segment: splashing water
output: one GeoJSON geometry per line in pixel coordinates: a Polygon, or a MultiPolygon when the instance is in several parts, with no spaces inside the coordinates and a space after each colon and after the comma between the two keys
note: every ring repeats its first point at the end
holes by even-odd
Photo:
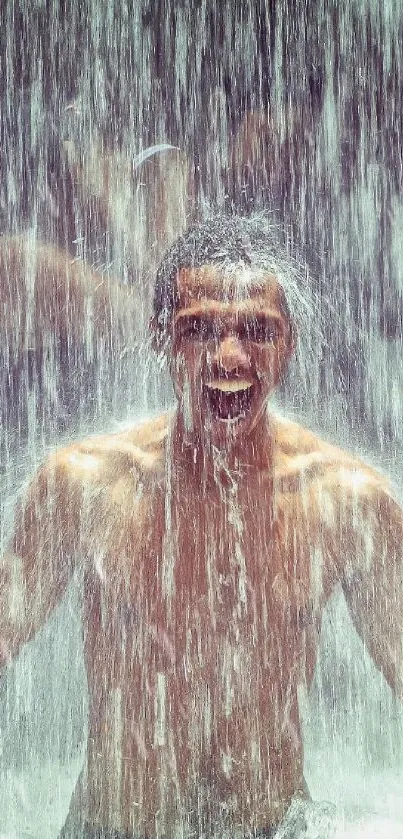
{"type": "MultiPolygon", "coordinates": [[[[1,540],[10,533],[16,495],[51,447],[85,434],[119,427],[171,406],[174,397],[167,372],[153,352],[148,333],[155,270],[165,249],[189,222],[213,211],[263,212],[277,230],[289,259],[290,294],[299,310],[301,339],[295,362],[276,399],[280,409],[344,445],[356,448],[399,482],[403,413],[402,333],[403,311],[402,236],[402,66],[403,9],[399,0],[318,0],[314,13],[307,2],[210,3],[205,0],[112,0],[107,5],[91,0],[3,1],[0,16],[0,303],[1,307],[0,370],[1,540]]],[[[403,720],[400,705],[374,668],[353,629],[342,598],[337,594],[326,611],[314,681],[309,695],[300,695],[305,747],[305,775],[314,798],[334,802],[340,815],[339,834],[353,838],[403,830],[401,795],[403,720]]],[[[86,747],[88,702],[82,652],[80,580],[75,580],[46,627],[7,670],[0,684],[0,837],[53,839],[62,825],[86,747]]],[[[240,599],[248,598],[241,551],[242,520],[233,497],[231,510],[240,599]]],[[[173,586],[172,542],[166,548],[166,588],[173,586]]],[[[159,737],[163,739],[164,690],[160,675],[159,737]]],[[[168,534],[173,526],[167,504],[168,534]]]]}

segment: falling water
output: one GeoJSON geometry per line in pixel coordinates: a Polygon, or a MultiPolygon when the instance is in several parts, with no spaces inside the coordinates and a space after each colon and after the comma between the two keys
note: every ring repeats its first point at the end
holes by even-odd
{"type": "MultiPolygon", "coordinates": [[[[113,428],[165,408],[173,401],[169,378],[151,350],[148,334],[154,272],[165,248],[189,221],[211,207],[243,212],[266,210],[280,231],[291,260],[301,263],[300,276],[314,303],[301,324],[301,349],[279,398],[282,409],[328,437],[359,451],[400,483],[403,409],[402,323],[403,319],[402,76],[403,10],[401,0],[317,0],[262,0],[221,3],[208,0],[71,0],[3,0],[0,30],[0,300],[3,312],[0,346],[2,538],[9,532],[16,494],[52,445],[93,431],[113,428]]],[[[74,584],[47,626],[8,669],[0,684],[0,834],[9,838],[52,839],[61,826],[85,748],[87,699],[80,641],[80,594],[74,584]]],[[[325,617],[320,655],[311,696],[301,696],[306,747],[306,776],[315,797],[334,801],[351,821],[350,836],[360,836],[359,819],[366,817],[366,837],[385,819],[389,833],[403,821],[401,800],[403,721],[400,707],[364,653],[341,600],[335,599],[325,617]]]]}

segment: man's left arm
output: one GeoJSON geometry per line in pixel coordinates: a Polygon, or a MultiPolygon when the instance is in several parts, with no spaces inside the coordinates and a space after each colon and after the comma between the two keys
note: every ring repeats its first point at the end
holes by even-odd
{"type": "Polygon", "coordinates": [[[340,520],[340,529],[342,556],[341,580],[345,596],[355,625],[374,661],[392,688],[403,698],[403,510],[395,498],[388,484],[381,477],[362,475],[358,472],[352,482],[353,487],[345,487],[344,499],[348,501],[340,520]]]}

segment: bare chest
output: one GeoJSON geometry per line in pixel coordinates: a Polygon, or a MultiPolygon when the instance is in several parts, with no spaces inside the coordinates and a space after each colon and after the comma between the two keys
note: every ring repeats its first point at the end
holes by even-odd
{"type": "Polygon", "coordinates": [[[331,580],[321,539],[321,530],[313,514],[296,498],[278,497],[275,502],[266,492],[240,494],[228,491],[219,495],[179,493],[171,497],[157,492],[138,517],[122,517],[104,545],[102,568],[94,561],[87,588],[87,607],[91,612],[90,626],[102,622],[101,636],[120,657],[127,644],[134,646],[127,660],[152,660],[154,669],[171,668],[177,677],[190,678],[191,673],[210,674],[224,666],[224,658],[231,656],[234,670],[246,672],[270,669],[271,673],[293,665],[304,643],[304,636],[317,628],[324,602],[330,592],[331,580]]]}
{"type": "MultiPolygon", "coordinates": [[[[234,496],[222,498],[179,496],[170,503],[162,493],[133,518],[121,518],[112,543],[105,539],[102,566],[95,561],[86,578],[86,653],[91,704],[91,732],[94,754],[115,753],[115,729],[125,743],[127,766],[142,767],[149,780],[149,800],[162,763],[176,767],[185,789],[189,789],[189,778],[214,779],[216,794],[222,801],[235,791],[254,789],[253,810],[267,806],[267,786],[271,777],[273,799],[288,798],[281,785],[292,788],[300,772],[300,744],[296,695],[298,681],[311,675],[314,665],[317,630],[329,583],[320,556],[320,543],[312,544],[315,533],[314,520],[288,498],[269,505],[267,495],[249,493],[248,498],[234,496]],[[282,775],[283,757],[291,772],[288,780],[282,775]]],[[[248,806],[240,794],[239,805],[244,813],[248,806]]],[[[114,528],[103,527],[108,539],[114,528]]]]}

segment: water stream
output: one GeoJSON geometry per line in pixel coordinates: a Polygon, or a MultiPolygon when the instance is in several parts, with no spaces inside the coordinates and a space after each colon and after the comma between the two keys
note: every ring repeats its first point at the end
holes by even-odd
{"type": "MultiPolygon", "coordinates": [[[[152,352],[147,330],[155,269],[167,244],[208,206],[243,212],[267,210],[280,229],[291,257],[307,265],[300,275],[315,299],[314,316],[305,320],[300,352],[279,397],[281,409],[371,461],[403,488],[400,464],[403,451],[403,210],[402,199],[403,3],[396,0],[268,0],[211,2],[200,0],[3,0],[0,16],[0,299],[3,312],[0,336],[0,504],[2,541],[10,530],[16,497],[49,448],[89,432],[114,428],[166,408],[173,400],[169,376],[152,352]],[[63,294],[65,257],[77,267],[69,281],[84,289],[78,311],[63,294]],[[48,293],[37,278],[60,276],[45,313],[42,302],[48,293]],[[64,312],[54,333],[56,311],[64,312]]],[[[318,665],[311,694],[300,698],[304,722],[306,775],[314,797],[336,803],[340,817],[340,837],[403,836],[403,716],[401,706],[372,665],[351,625],[342,597],[336,595],[325,615],[318,665]]],[[[60,830],[85,752],[87,700],[81,643],[79,586],[75,582],[49,622],[0,678],[0,838],[53,839],[60,830]]]]}

